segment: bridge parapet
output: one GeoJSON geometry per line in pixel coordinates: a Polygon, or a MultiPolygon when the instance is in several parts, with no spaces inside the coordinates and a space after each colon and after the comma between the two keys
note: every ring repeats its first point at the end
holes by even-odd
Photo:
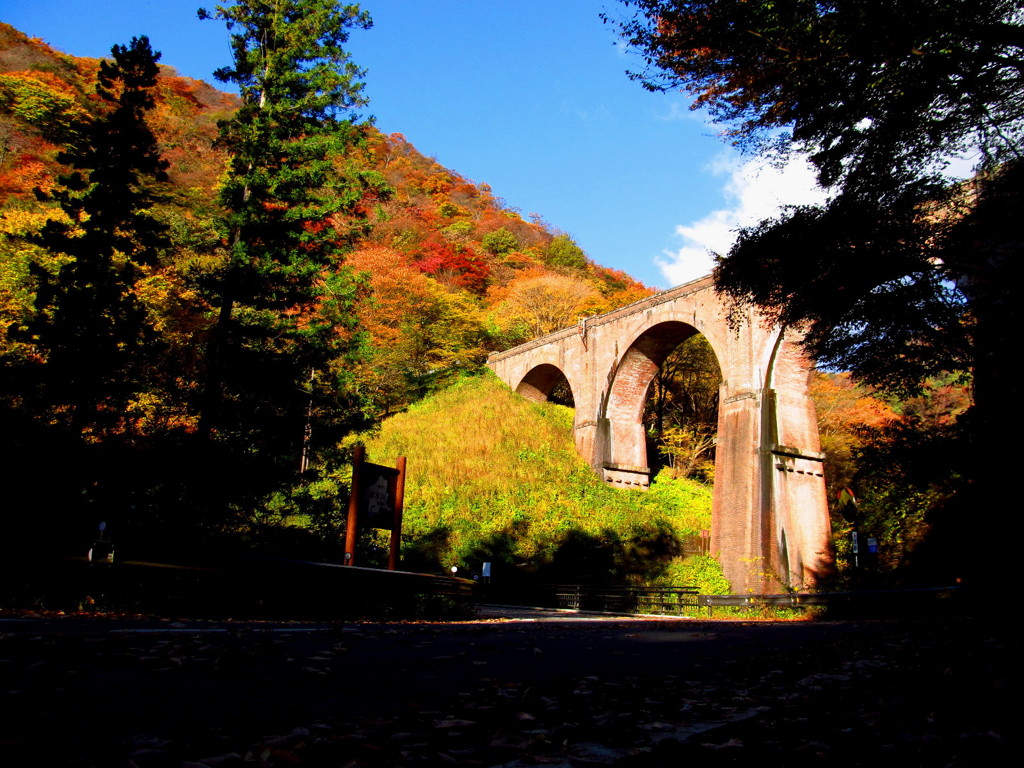
{"type": "Polygon", "coordinates": [[[567,327],[501,352],[493,352],[488,355],[488,364],[524,353],[550,343],[579,335],[582,328],[590,329],[596,326],[618,321],[622,319],[695,292],[713,290],[713,278],[709,275],[639,300],[606,313],[588,317],[575,326],[567,327]]]}

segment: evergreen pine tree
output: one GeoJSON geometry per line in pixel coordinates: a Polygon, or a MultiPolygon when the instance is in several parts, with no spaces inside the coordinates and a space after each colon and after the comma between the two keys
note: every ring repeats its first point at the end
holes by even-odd
{"type": "Polygon", "coordinates": [[[111,60],[100,63],[96,93],[101,98],[100,115],[90,123],[79,127],[77,140],[62,153],[59,159],[72,168],[51,194],[70,221],[51,221],[38,238],[42,247],[68,258],[55,275],[37,267],[36,315],[27,328],[43,362],[35,369],[35,396],[52,417],[64,421],[77,434],[84,430],[98,437],[116,427],[129,399],[146,386],[158,339],[145,310],[132,290],[142,268],[155,264],[161,248],[166,245],[165,227],[150,214],[154,195],[152,183],[166,181],[166,162],[161,160],[157,143],[146,121],[146,114],[154,105],[151,90],[156,83],[159,54],[152,51],[147,37],[138,37],[126,46],[114,45],[111,60]]]}
{"type": "Polygon", "coordinates": [[[219,143],[231,156],[228,176],[221,193],[227,259],[211,299],[218,313],[206,350],[206,380],[200,404],[200,435],[217,457],[219,483],[231,505],[292,480],[308,465],[311,448],[329,449],[349,428],[366,425],[363,405],[352,382],[352,361],[361,358],[363,343],[351,308],[361,292],[360,282],[342,264],[342,255],[363,227],[358,205],[367,187],[379,182],[349,168],[349,156],[362,142],[362,128],[351,110],[364,104],[360,71],[342,48],[351,28],[369,28],[371,19],[356,6],[341,6],[327,0],[240,0],[199,15],[224,21],[231,35],[233,64],[214,73],[219,80],[237,87],[243,104],[231,118],[221,124],[219,143]]]}
{"type": "Polygon", "coordinates": [[[131,402],[156,386],[161,340],[135,290],[143,271],[155,264],[166,243],[164,227],[150,214],[157,188],[166,176],[156,140],[145,119],[152,106],[159,59],[144,36],[112,48],[112,58],[100,62],[93,117],[72,127],[72,139],[58,158],[70,168],[42,199],[60,206],[66,218],[51,221],[34,239],[61,264],[57,270],[31,265],[36,284],[35,312],[23,329],[11,329],[32,353],[7,362],[0,385],[0,428],[6,439],[10,457],[2,466],[8,477],[9,533],[21,556],[73,552],[83,555],[99,521],[119,518],[115,531],[122,532],[133,493],[125,458],[132,453],[133,434],[125,414],[131,402]]]}

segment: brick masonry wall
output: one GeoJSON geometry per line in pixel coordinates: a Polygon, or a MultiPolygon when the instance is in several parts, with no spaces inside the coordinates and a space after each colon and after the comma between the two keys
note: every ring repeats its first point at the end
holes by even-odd
{"type": "Polygon", "coordinates": [[[490,367],[510,387],[533,399],[543,399],[563,374],[570,386],[576,406],[575,427],[577,449],[596,471],[617,488],[646,488],[646,449],[641,418],[649,383],[667,353],[694,331],[704,333],[715,352],[723,374],[719,411],[719,427],[711,545],[735,591],[774,591],[784,585],[812,588],[816,577],[828,567],[828,514],[821,471],[820,448],[813,405],[808,394],[809,362],[778,329],[765,327],[751,311],[735,329],[726,322],[727,308],[713,288],[709,276],[488,358],[490,367]],[[779,454],[788,448],[792,456],[779,454]]]}

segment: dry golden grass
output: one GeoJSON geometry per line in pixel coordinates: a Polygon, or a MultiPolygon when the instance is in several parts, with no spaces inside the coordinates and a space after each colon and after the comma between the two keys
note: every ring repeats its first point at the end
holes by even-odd
{"type": "Polygon", "coordinates": [[[605,485],[576,453],[572,439],[573,410],[555,404],[530,402],[513,393],[491,373],[464,379],[386,421],[377,434],[363,437],[369,461],[392,466],[399,456],[407,456],[405,532],[413,540],[409,546],[423,548],[429,541],[430,556],[438,566],[464,565],[476,559],[504,556],[515,562],[548,560],[569,537],[577,536],[627,553],[648,550],[657,542],[673,541],[710,526],[710,488],[692,481],[659,479],[648,493],[621,491],[605,485]]]}
{"type": "Polygon", "coordinates": [[[436,498],[457,490],[460,494],[488,497],[513,493],[524,486],[563,481],[585,467],[573,451],[571,431],[572,410],[561,406],[531,403],[516,395],[489,374],[465,379],[389,420],[379,434],[366,440],[368,455],[373,462],[392,464],[398,456],[406,455],[409,468],[408,490],[436,498]]]}

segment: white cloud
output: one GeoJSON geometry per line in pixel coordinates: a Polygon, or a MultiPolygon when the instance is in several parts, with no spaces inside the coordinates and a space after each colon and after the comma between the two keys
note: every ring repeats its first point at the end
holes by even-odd
{"type": "Polygon", "coordinates": [[[674,98],[668,101],[668,110],[658,110],[654,116],[656,120],[664,122],[684,121],[700,123],[709,128],[709,133],[717,131],[711,125],[704,110],[692,110],[688,102],[680,98],[674,98]]]}
{"type": "Polygon", "coordinates": [[[744,162],[734,154],[722,153],[714,158],[705,170],[713,177],[727,176],[723,191],[728,207],[713,211],[697,221],[676,227],[676,233],[685,243],[678,250],[665,252],[665,258],[655,262],[670,285],[677,285],[707,275],[713,267],[713,257],[709,252],[726,253],[734,242],[738,228],[752,225],[775,214],[785,205],[813,204],[825,201],[826,193],[815,184],[813,170],[804,157],[794,156],[780,169],[760,157],[744,162]]]}

